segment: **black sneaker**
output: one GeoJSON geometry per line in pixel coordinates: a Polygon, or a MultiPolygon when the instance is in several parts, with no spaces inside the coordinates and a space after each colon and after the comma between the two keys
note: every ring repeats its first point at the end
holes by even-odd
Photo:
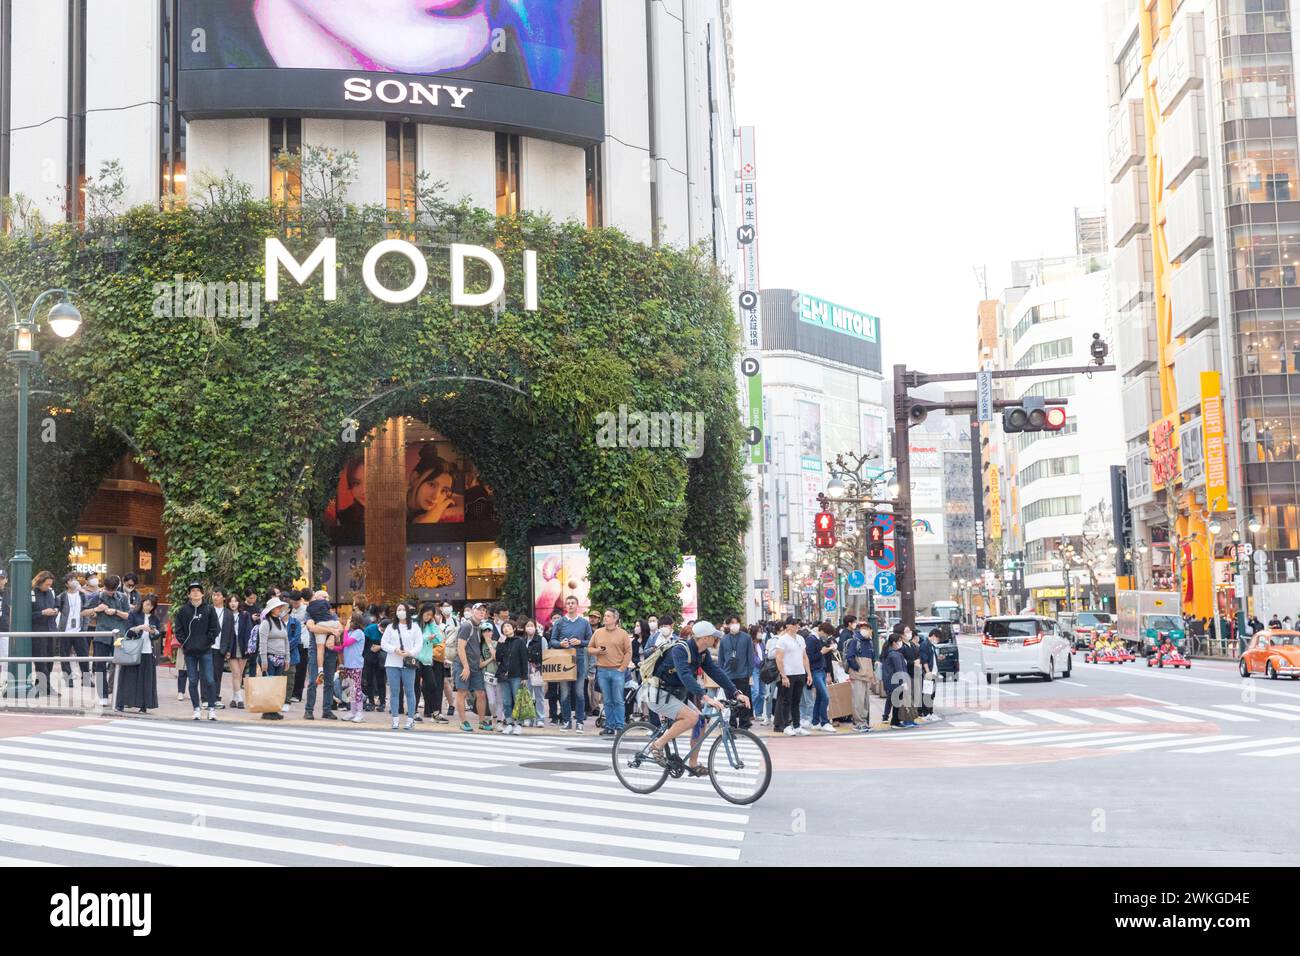
{"type": "Polygon", "coordinates": [[[337,720],[337,717],[333,711],[325,711],[322,715],[322,719],[331,720],[337,720]]]}
{"type": "Polygon", "coordinates": [[[415,723],[423,723],[425,718],[417,714],[413,719],[415,723]]]}
{"type": "Polygon", "coordinates": [[[309,711],[304,713],[304,719],[309,720],[315,720],[313,713],[309,711]]]}
{"type": "Polygon", "coordinates": [[[616,732],[609,728],[605,728],[600,732],[599,736],[604,737],[611,737],[616,736],[616,732]]]}
{"type": "Polygon", "coordinates": [[[374,708],[372,703],[368,701],[363,703],[363,710],[366,712],[373,712],[374,708]]]}

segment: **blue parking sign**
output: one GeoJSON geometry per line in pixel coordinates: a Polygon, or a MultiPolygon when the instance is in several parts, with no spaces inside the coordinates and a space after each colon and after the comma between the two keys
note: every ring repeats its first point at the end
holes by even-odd
{"type": "Polygon", "coordinates": [[[876,593],[883,596],[892,596],[896,591],[896,575],[892,572],[882,571],[875,576],[873,583],[873,588],[876,593]]]}

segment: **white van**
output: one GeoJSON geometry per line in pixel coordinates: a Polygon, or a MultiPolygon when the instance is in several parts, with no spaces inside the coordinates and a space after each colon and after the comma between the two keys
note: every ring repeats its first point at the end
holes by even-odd
{"type": "Polygon", "coordinates": [[[1049,618],[1032,615],[990,617],[984,622],[981,639],[981,665],[989,684],[995,683],[1000,677],[1039,676],[1050,682],[1057,676],[1068,677],[1072,674],[1072,655],[1069,643],[1061,634],[1056,622],[1049,618]]]}

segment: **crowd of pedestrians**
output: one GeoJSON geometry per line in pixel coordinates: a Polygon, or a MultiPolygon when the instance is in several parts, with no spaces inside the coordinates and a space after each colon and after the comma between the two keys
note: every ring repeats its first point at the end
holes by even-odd
{"type": "MultiPolygon", "coordinates": [[[[872,622],[847,615],[839,625],[790,618],[743,627],[739,615],[729,615],[720,631],[707,622],[679,621],[675,613],[647,614],[626,623],[617,608],[582,612],[574,596],[549,622],[513,613],[504,603],[473,603],[457,610],[450,602],[373,604],[356,594],[343,620],[327,591],[273,587],[263,593],[189,584],[186,600],[164,617],[157,596],[140,592],[136,575],[67,575],[56,590],[54,575],[42,571],[33,582],[33,630],[78,636],[34,640],[34,656],[92,657],[92,662],[60,663],[65,682],[95,686],[101,705],[145,713],[158,707],[158,660],[174,661],[178,702],[190,701],[194,720],[216,721],[219,709],[245,709],[247,678],[285,676],[284,698],[277,710],[259,706],[265,720],[282,720],[302,704],[302,718],[366,722],[366,715],[388,713],[392,730],[412,730],[417,722],[452,724],[464,733],[522,734],[525,728],[548,726],[577,734],[615,735],[633,717],[658,721],[639,691],[641,662],[658,648],[706,629],[719,638],[711,658],[749,704],[732,708],[732,725],[747,729],[757,724],[792,737],[835,732],[831,711],[832,687],[848,684],[836,719],[849,718],[854,731],[872,730],[872,700],[881,700],[881,723],[905,729],[934,718],[926,688],[938,669],[938,631],[923,636],[900,624],[881,639],[872,622]],[[547,680],[542,673],[547,649],[572,651],[573,680],[547,680]],[[114,649],[125,639],[141,638],[138,663],[114,663],[114,649]]],[[[49,688],[54,664],[42,663],[38,687],[49,688]]],[[[0,627],[10,599],[0,580],[0,627]]],[[[696,676],[712,687],[702,668],[696,676]]]]}

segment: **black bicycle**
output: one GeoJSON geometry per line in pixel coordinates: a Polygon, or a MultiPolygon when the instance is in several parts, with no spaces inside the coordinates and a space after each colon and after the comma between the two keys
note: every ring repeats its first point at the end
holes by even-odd
{"type": "Polygon", "coordinates": [[[727,801],[741,805],[752,804],[761,798],[770,784],[772,772],[770,755],[761,739],[750,731],[729,727],[731,707],[725,704],[709,722],[684,758],[678,753],[675,740],[667,744],[665,765],[656,762],[650,751],[651,746],[671,725],[666,721],[658,728],[647,722],[630,722],[615,738],[612,757],[614,770],[621,783],[636,794],[649,794],[659,789],[669,777],[680,778],[689,772],[689,760],[700,752],[706,740],[717,730],[722,730],[708,750],[705,766],[715,790],[727,801]]]}

